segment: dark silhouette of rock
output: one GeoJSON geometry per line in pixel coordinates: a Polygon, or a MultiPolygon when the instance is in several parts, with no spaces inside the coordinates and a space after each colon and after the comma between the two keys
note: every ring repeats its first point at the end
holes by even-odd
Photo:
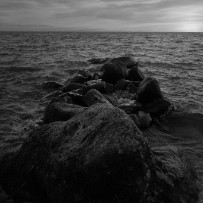
{"type": "Polygon", "coordinates": [[[57,82],[53,81],[47,81],[49,82],[44,82],[42,86],[45,90],[50,91],[56,90],[62,88],[63,86],[63,85],[57,82]]]}
{"type": "Polygon", "coordinates": [[[79,89],[83,89],[82,90],[86,88],[86,85],[78,83],[70,83],[66,85],[65,85],[62,90],[63,92],[67,92],[79,89]]]}
{"type": "Polygon", "coordinates": [[[84,97],[84,100],[87,105],[87,106],[91,106],[96,103],[105,103],[111,106],[111,104],[100,92],[95,89],[92,89],[88,91],[84,97]]]}
{"type": "Polygon", "coordinates": [[[135,66],[131,68],[128,70],[128,73],[126,79],[132,81],[142,81],[145,77],[143,73],[139,70],[137,66],[135,66]]]}
{"type": "Polygon", "coordinates": [[[126,78],[127,74],[127,68],[121,64],[117,63],[107,63],[103,65],[102,70],[102,80],[108,83],[115,84],[118,80],[126,78]]]}
{"type": "Polygon", "coordinates": [[[96,104],[76,115],[66,122],[55,122],[37,129],[31,133],[19,151],[8,158],[8,157],[1,161],[0,176],[1,183],[9,194],[18,193],[18,201],[22,201],[23,195],[19,192],[24,190],[31,194],[28,201],[35,202],[144,202],[173,202],[177,203],[186,202],[196,202],[198,198],[198,194],[199,190],[197,182],[197,175],[185,159],[177,150],[161,147],[151,150],[141,133],[132,120],[123,111],[108,104],[96,104]]]}
{"type": "Polygon", "coordinates": [[[151,103],[156,100],[163,99],[163,95],[162,95],[160,87],[158,82],[155,78],[149,77],[148,77],[144,79],[138,88],[137,93],[138,99],[137,97],[137,102],[138,102],[144,105],[151,103]]]}
{"type": "Polygon", "coordinates": [[[46,124],[57,121],[65,121],[69,119],[75,115],[81,112],[86,108],[76,105],[72,104],[68,104],[64,102],[60,101],[53,101],[49,103],[45,110],[44,117],[44,123],[46,124]]]}

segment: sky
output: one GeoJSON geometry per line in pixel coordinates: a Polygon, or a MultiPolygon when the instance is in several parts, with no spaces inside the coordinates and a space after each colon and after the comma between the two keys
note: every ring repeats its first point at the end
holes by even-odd
{"type": "Polygon", "coordinates": [[[184,32],[203,32],[203,0],[0,0],[0,31],[110,31],[133,32],[184,32]]]}

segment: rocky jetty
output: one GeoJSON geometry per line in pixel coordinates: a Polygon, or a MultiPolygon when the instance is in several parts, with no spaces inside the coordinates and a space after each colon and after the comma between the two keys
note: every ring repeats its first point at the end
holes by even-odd
{"type": "Polygon", "coordinates": [[[155,125],[157,129],[163,130],[161,123],[174,109],[173,103],[162,94],[158,81],[154,78],[144,76],[138,67],[138,63],[129,57],[119,57],[114,59],[89,60],[90,63],[100,65],[100,71],[79,71],[66,81],[64,85],[53,83],[43,84],[49,93],[48,98],[52,99],[46,108],[44,114],[44,123],[36,129],[32,131],[17,152],[4,156],[0,161],[0,202],[94,202],[151,202],[155,203],[168,202],[180,203],[185,202],[192,203],[198,202],[200,187],[198,177],[192,163],[190,163],[181,151],[175,147],[163,143],[158,146],[154,146],[152,136],[149,142],[147,138],[154,135],[149,132],[155,125]]]}

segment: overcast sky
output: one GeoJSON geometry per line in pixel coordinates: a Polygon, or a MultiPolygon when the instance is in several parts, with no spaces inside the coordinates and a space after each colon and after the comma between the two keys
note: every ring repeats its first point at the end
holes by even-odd
{"type": "Polygon", "coordinates": [[[203,0],[0,0],[0,30],[21,30],[25,31],[30,30],[42,31],[46,30],[61,31],[112,31],[169,31],[203,32],[203,0]]]}

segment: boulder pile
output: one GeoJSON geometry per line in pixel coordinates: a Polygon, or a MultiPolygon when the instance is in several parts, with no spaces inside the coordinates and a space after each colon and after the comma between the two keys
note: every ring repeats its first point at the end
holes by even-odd
{"type": "Polygon", "coordinates": [[[0,202],[110,202],[151,202],[155,203],[162,202],[187,203],[197,202],[200,189],[197,174],[191,163],[187,159],[175,146],[159,146],[151,148],[147,140],[143,135],[142,131],[149,128],[171,113],[174,108],[172,102],[163,96],[158,81],[154,78],[144,76],[138,68],[138,63],[129,57],[119,57],[111,60],[89,60],[96,64],[101,64],[101,72],[79,71],[66,81],[64,85],[57,84],[56,82],[44,84],[43,88],[53,89],[52,93],[47,97],[51,99],[44,113],[44,124],[32,131],[19,150],[15,153],[6,155],[0,162],[0,202]]]}

